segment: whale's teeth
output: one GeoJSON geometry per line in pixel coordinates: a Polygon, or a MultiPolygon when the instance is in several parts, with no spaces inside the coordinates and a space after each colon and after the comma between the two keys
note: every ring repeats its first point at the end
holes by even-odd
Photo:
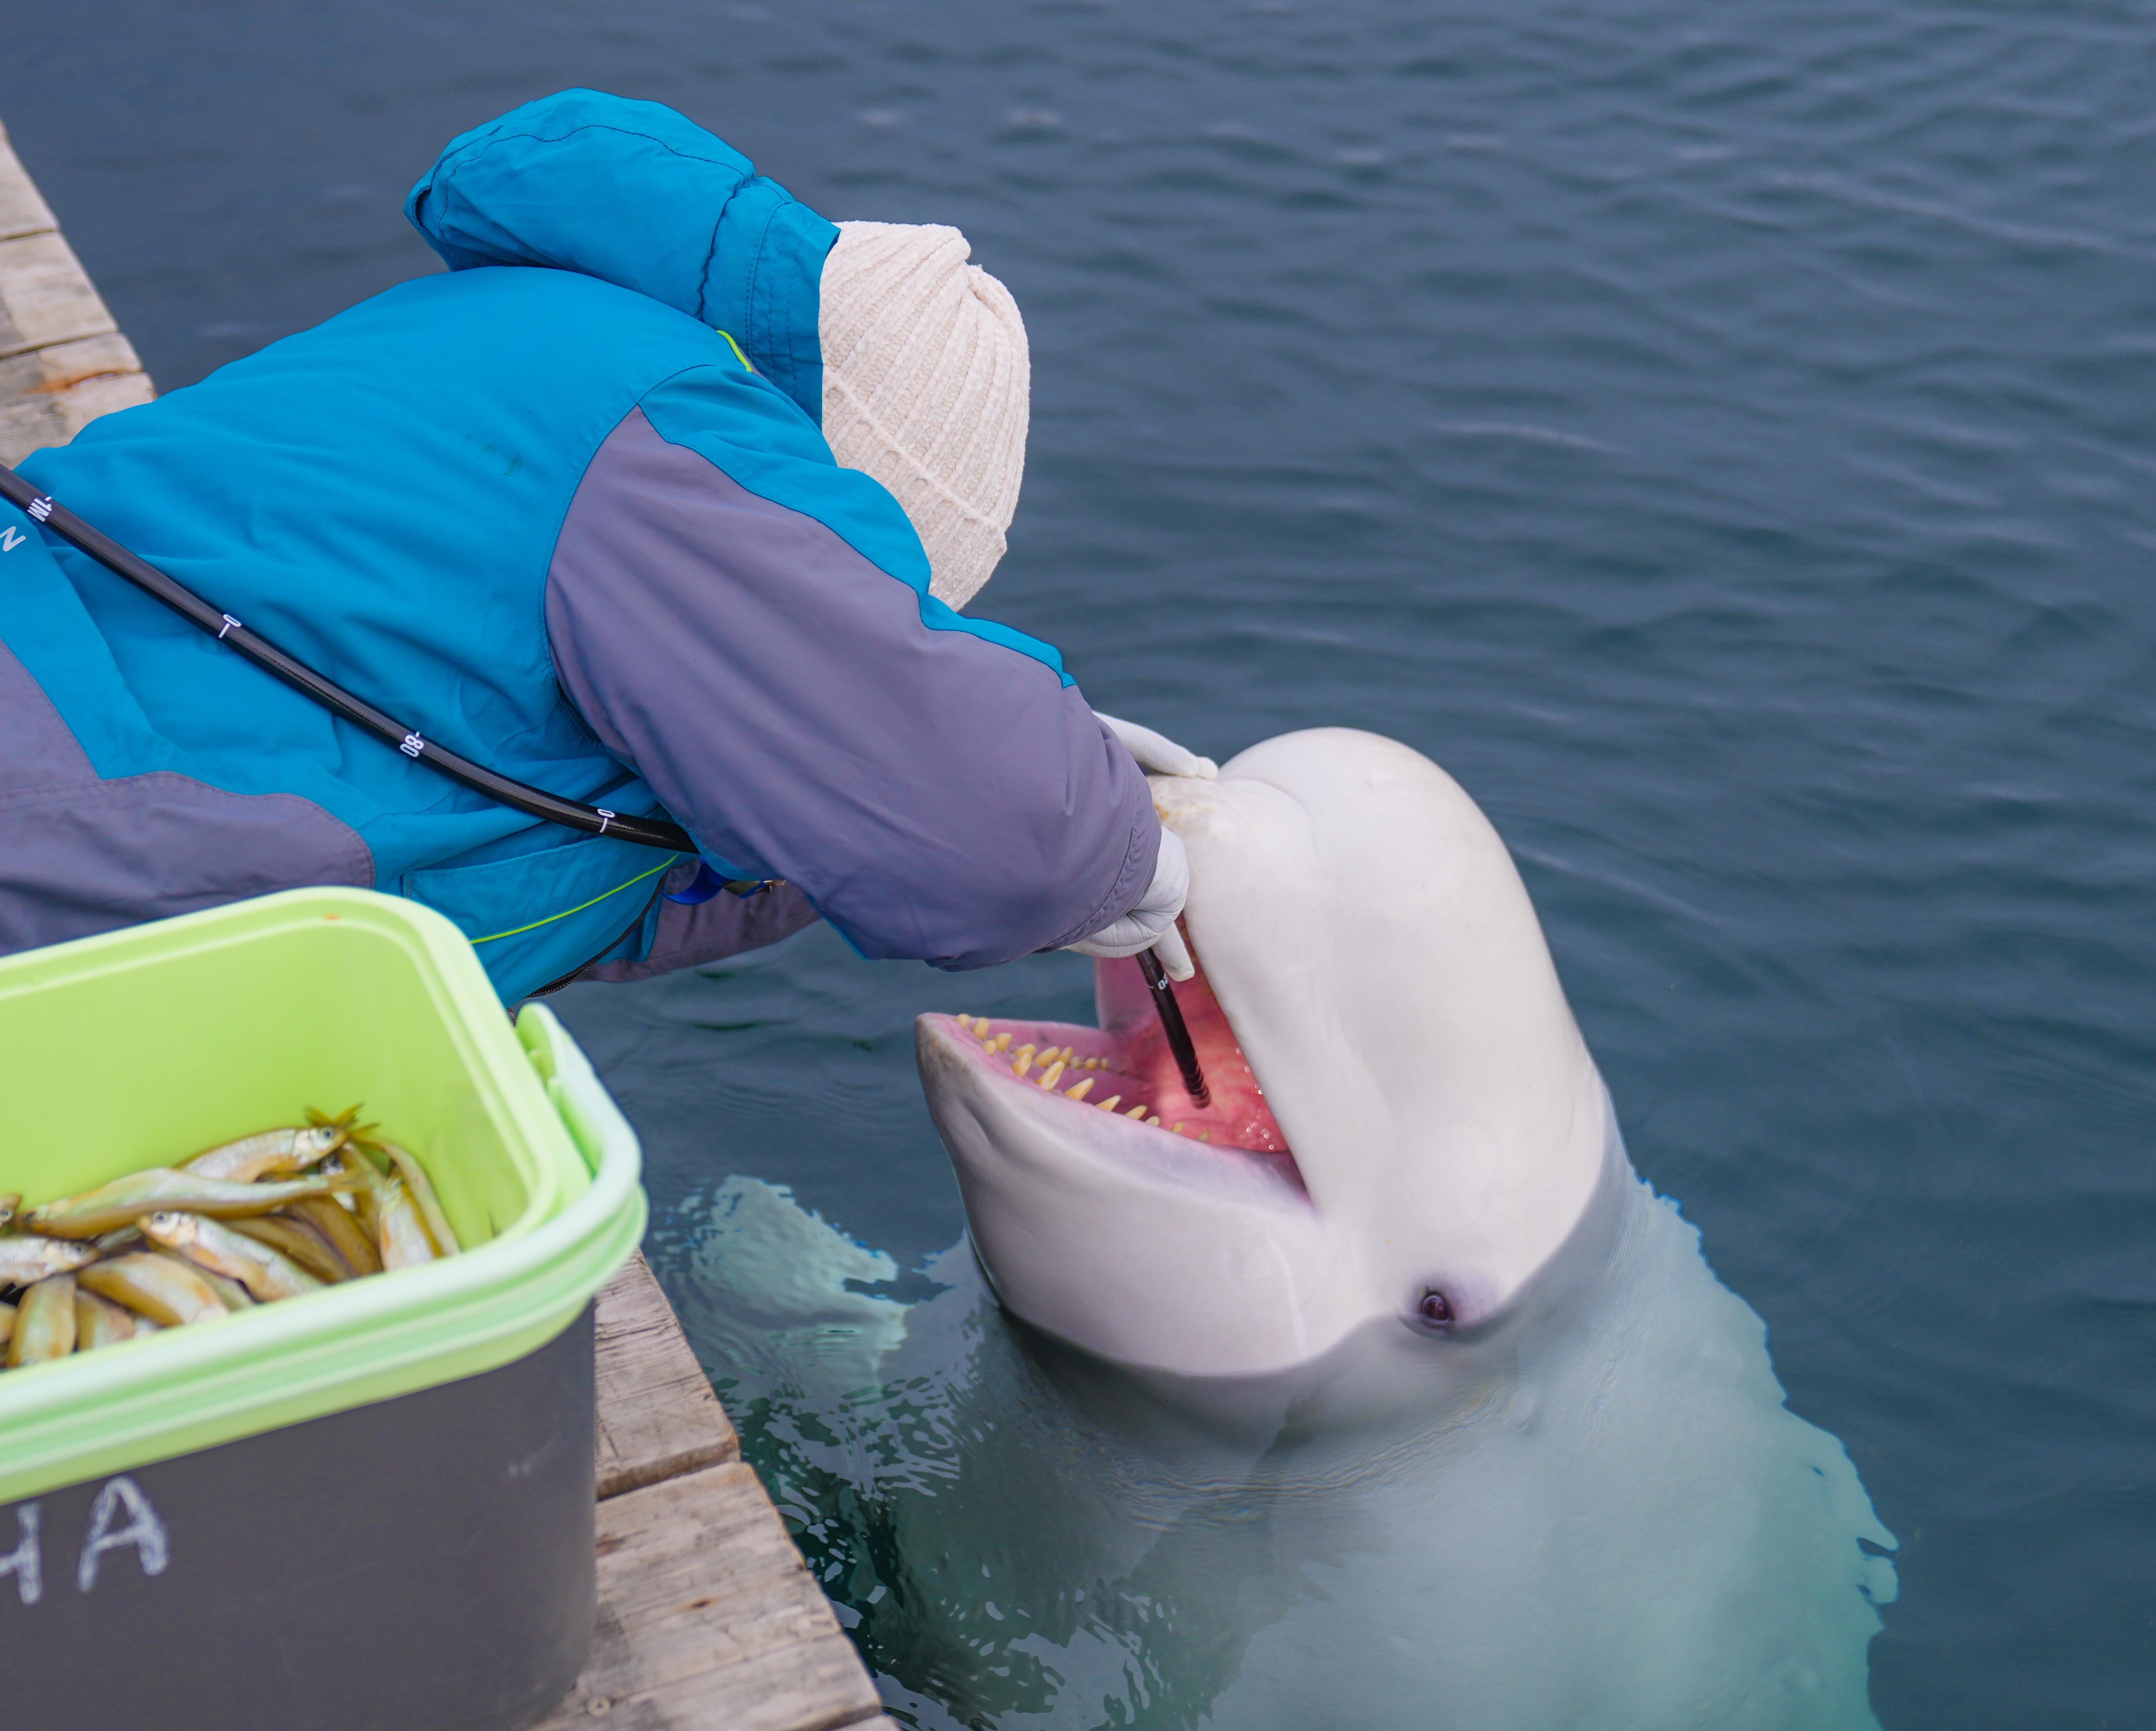
{"type": "Polygon", "coordinates": [[[1112,1112],[1117,1108],[1122,1097],[1119,1093],[1110,1097],[1106,1099],[1097,1103],[1101,1109],[1112,1112]]]}
{"type": "Polygon", "coordinates": [[[1053,1091],[1055,1084],[1065,1071],[1065,1066],[1061,1059],[1058,1057],[1039,1078],[1038,1086],[1045,1090],[1053,1091]]]}
{"type": "Polygon", "coordinates": [[[1075,1101],[1082,1101],[1092,1087],[1095,1078],[1089,1076],[1081,1080],[1065,1092],[1065,1097],[1075,1101]]]}
{"type": "Polygon", "coordinates": [[[1149,1127],[1158,1127],[1161,1124],[1161,1119],[1156,1116],[1147,1117],[1145,1122],[1149,1127]]]}
{"type": "Polygon", "coordinates": [[[1009,1050],[1011,1037],[1010,1030],[1006,1030],[995,1038],[992,1044],[992,1049],[999,1052],[1009,1050]]]}
{"type": "Polygon", "coordinates": [[[1142,1119],[1145,1117],[1149,1109],[1147,1106],[1142,1103],[1130,1109],[1125,1115],[1136,1118],[1142,1119]]]}

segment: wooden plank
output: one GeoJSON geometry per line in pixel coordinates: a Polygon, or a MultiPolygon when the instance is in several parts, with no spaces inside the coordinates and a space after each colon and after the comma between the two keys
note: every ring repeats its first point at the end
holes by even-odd
{"type": "Polygon", "coordinates": [[[114,332],[115,323],[63,236],[54,231],[0,240],[0,357],[56,343],[114,332]]]}
{"type": "Polygon", "coordinates": [[[154,393],[129,342],[117,332],[42,347],[0,360],[0,460],[13,465],[33,449],[66,444],[80,429],[100,414],[151,400],[154,393]]]}
{"type": "Polygon", "coordinates": [[[0,129],[0,460],[13,465],[34,449],[65,444],[88,422],[104,413],[151,400],[154,392],[136,357],[60,233],[52,213],[0,129]]]}
{"type": "Polygon", "coordinates": [[[599,1618],[593,1659],[571,1693],[539,1731],[570,1731],[602,1716],[624,1731],[835,1731],[835,1728],[888,1723],[866,1671],[750,1468],[737,1461],[619,1496],[598,1507],[599,1618]]]}
{"type": "Polygon", "coordinates": [[[130,343],[117,331],[46,346],[0,359],[0,399],[26,396],[52,398],[97,377],[140,372],[140,362],[130,343]]]}
{"type": "Polygon", "coordinates": [[[0,126],[0,239],[57,229],[58,223],[9,144],[4,126],[0,126]]]}
{"type": "Polygon", "coordinates": [[[640,1251],[608,1284],[598,1300],[598,1495],[603,1500],[739,1457],[737,1438],[640,1251]]]}

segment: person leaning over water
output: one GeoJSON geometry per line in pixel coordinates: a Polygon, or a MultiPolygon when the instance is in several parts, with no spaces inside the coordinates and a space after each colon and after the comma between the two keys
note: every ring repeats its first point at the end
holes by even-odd
{"type": "MultiPolygon", "coordinates": [[[[581,976],[630,979],[768,944],[823,917],[861,953],[971,969],[1060,945],[1127,955],[1172,932],[1187,881],[1180,844],[1159,829],[1139,767],[1041,641],[959,613],[998,562],[1019,487],[1028,419],[1029,349],[1015,304],[951,228],[825,222],[712,136],[661,105],[575,90],[526,105],[453,141],[408,197],[406,214],[447,264],[148,405],[110,415],[22,467],[30,482],[281,647],[452,749],[520,781],[626,814],[665,814],[692,833],[706,862],[532,820],[413,763],[249,665],[9,507],[0,506],[0,953],[301,885],[357,884],[404,895],[444,912],[470,937],[505,1001],[581,976]],[[754,898],[706,893],[717,877],[783,880],[754,898]]],[[[1156,768],[1189,768],[1178,747],[1127,729],[1156,768]]]]}

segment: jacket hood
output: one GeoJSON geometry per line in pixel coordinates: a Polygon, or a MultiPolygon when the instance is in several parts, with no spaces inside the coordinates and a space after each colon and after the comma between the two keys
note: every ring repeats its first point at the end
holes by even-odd
{"type": "Polygon", "coordinates": [[[755,366],[820,426],[824,367],[819,332],[821,269],[839,231],[716,137],[667,106],[578,88],[535,100],[454,139],[408,195],[404,213],[452,270],[491,265],[542,266],[576,271],[649,296],[733,337],[755,366]]]}

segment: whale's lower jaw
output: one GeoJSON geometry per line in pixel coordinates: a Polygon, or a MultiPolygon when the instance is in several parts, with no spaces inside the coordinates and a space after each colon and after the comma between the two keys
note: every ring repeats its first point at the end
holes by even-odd
{"type": "Polygon", "coordinates": [[[1353,1283],[1332,1276],[1330,1238],[1285,1158],[1217,1144],[1073,1102],[984,1061],[980,1043],[948,1015],[922,1015],[916,1022],[916,1052],[932,1117],[955,1165],[973,1242],[999,1299],[1024,1320],[1094,1354],[1132,1366],[1193,1376],[1256,1376],[1291,1368],[1321,1355],[1365,1318],[1369,1307],[1348,1302],[1353,1283]]]}

